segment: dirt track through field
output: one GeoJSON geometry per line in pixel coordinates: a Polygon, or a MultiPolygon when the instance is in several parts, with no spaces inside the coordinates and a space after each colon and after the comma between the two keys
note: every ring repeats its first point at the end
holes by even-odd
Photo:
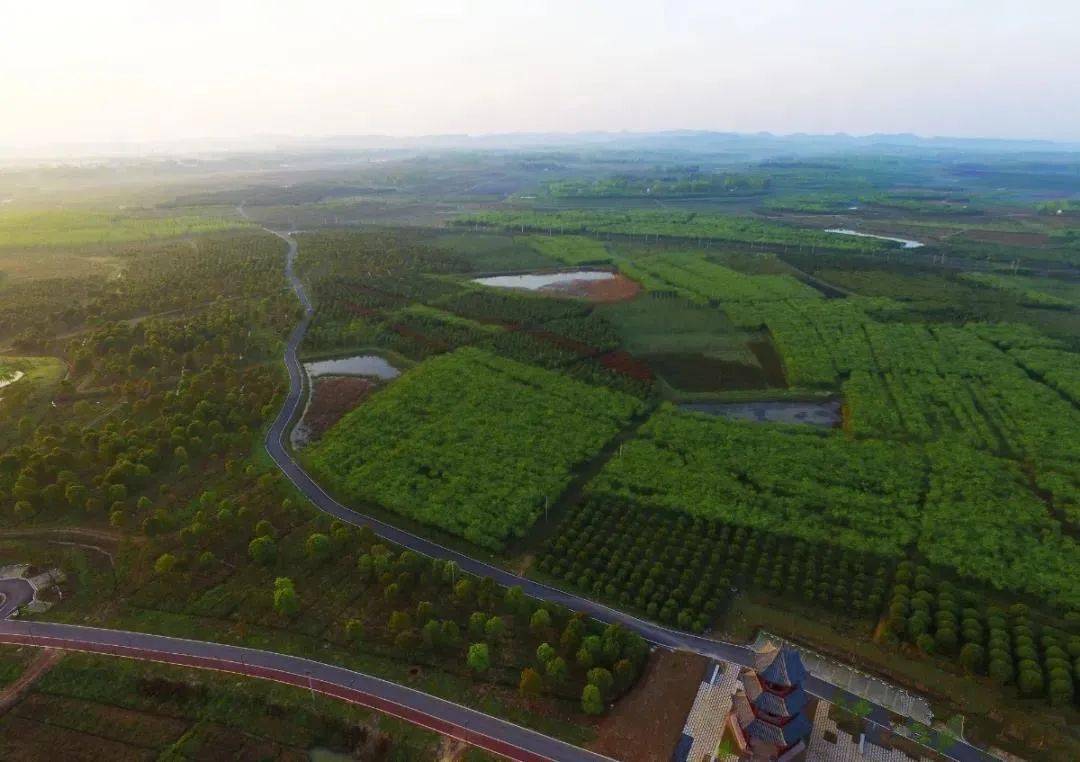
{"type": "Polygon", "coordinates": [[[0,691],[0,715],[4,714],[16,704],[38,679],[48,672],[60,662],[65,655],[63,651],[52,649],[44,649],[39,652],[36,658],[28,664],[22,675],[2,691],[0,691]]]}

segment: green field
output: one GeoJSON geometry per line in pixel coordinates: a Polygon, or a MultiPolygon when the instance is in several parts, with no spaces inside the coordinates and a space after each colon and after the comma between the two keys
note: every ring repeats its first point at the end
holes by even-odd
{"type": "Polygon", "coordinates": [[[176,237],[244,227],[247,223],[233,219],[195,216],[159,217],[87,212],[51,211],[43,212],[0,213],[0,249],[53,247],[119,243],[176,237]]]}
{"type": "Polygon", "coordinates": [[[883,241],[830,234],[817,230],[790,226],[748,217],[668,211],[574,211],[552,212],[488,212],[460,217],[455,221],[462,226],[479,225],[508,231],[611,234],[622,236],[708,240],[753,245],[769,245],[797,249],[801,247],[870,253],[886,251],[899,245],[883,241]]]}
{"type": "Polygon", "coordinates": [[[592,239],[578,236],[559,236],[555,237],[531,236],[525,239],[532,248],[547,256],[567,264],[576,266],[590,264],[601,264],[610,262],[612,257],[603,244],[592,239]]]}
{"type": "Polygon", "coordinates": [[[340,421],[305,458],[325,483],[352,500],[374,500],[389,508],[490,548],[500,548],[509,537],[522,537],[548,504],[556,499],[568,483],[575,468],[596,454],[640,408],[640,402],[627,396],[572,381],[559,374],[496,357],[474,349],[462,349],[418,366],[340,421]]]}

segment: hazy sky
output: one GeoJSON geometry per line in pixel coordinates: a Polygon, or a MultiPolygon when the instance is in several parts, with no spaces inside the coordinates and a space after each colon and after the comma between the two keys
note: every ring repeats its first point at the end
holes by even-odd
{"type": "Polygon", "coordinates": [[[260,135],[419,134],[462,132],[694,129],[789,132],[912,132],[928,135],[1034,137],[1080,140],[1080,3],[1075,0],[1008,1],[764,0],[748,2],[672,0],[432,1],[388,0],[211,2],[4,0],[0,17],[0,147],[30,146],[53,142],[143,141],[260,135]]]}

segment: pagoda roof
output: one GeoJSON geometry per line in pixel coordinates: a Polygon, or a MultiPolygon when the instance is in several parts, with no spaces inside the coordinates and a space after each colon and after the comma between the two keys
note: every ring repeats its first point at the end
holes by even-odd
{"type": "Polygon", "coordinates": [[[758,710],[779,718],[791,717],[803,710],[810,699],[805,691],[800,686],[782,695],[768,691],[763,686],[757,674],[751,670],[745,670],[741,675],[741,679],[746,698],[751,705],[758,710]]]}
{"type": "Polygon", "coordinates": [[[785,696],[781,696],[766,691],[761,693],[757,698],[751,701],[752,705],[758,710],[780,718],[792,717],[802,711],[808,703],[809,699],[805,691],[800,687],[785,696]]]}
{"type": "Polygon", "coordinates": [[[756,718],[743,728],[748,737],[768,744],[772,744],[784,749],[794,745],[808,736],[812,729],[812,724],[805,715],[799,714],[788,723],[782,726],[770,723],[762,719],[756,718]]]}
{"type": "Polygon", "coordinates": [[[785,645],[779,648],[774,647],[756,654],[754,658],[754,669],[762,680],[771,684],[786,687],[793,687],[801,684],[807,675],[806,670],[798,652],[789,646],[785,645]]]}

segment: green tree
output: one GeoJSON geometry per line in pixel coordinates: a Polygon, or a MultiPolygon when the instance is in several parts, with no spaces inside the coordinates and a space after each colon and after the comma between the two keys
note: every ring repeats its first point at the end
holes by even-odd
{"type": "Polygon", "coordinates": [[[633,683],[636,676],[634,667],[629,659],[621,659],[614,665],[613,674],[615,690],[619,693],[625,692],[633,683]]]}
{"type": "Polygon", "coordinates": [[[397,634],[412,627],[412,620],[408,612],[404,611],[393,611],[390,615],[388,623],[388,628],[392,634],[397,634]]]}
{"type": "Polygon", "coordinates": [[[266,519],[262,519],[256,523],[255,532],[256,537],[263,537],[276,538],[276,531],[272,523],[266,519]]]}
{"type": "Polygon", "coordinates": [[[555,656],[546,663],[545,668],[546,675],[554,685],[560,685],[564,683],[568,676],[568,668],[565,660],[560,656],[555,656]]]}
{"type": "Polygon", "coordinates": [[[346,624],[346,635],[349,640],[354,643],[359,643],[363,641],[364,635],[364,626],[362,620],[356,619],[350,619],[346,624]]]}
{"type": "Polygon", "coordinates": [[[521,613],[526,602],[526,600],[522,587],[517,585],[507,588],[504,598],[504,602],[506,609],[510,614],[517,615],[521,613]]]}
{"type": "Polygon", "coordinates": [[[395,648],[406,654],[413,654],[418,650],[422,642],[420,634],[414,629],[407,629],[397,634],[394,641],[395,648]]]}
{"type": "Polygon", "coordinates": [[[482,611],[475,611],[470,616],[468,622],[468,630],[471,637],[480,638],[484,637],[488,617],[486,613],[482,611]]]}
{"type": "Polygon", "coordinates": [[[591,668],[587,673],[587,682],[592,685],[596,686],[604,699],[610,698],[614,682],[613,674],[607,669],[600,667],[591,668]]]}
{"type": "Polygon", "coordinates": [[[530,619],[530,630],[535,637],[540,638],[547,636],[551,628],[551,619],[550,614],[545,608],[540,608],[533,613],[530,619]]]}
{"type": "Polygon", "coordinates": [[[167,575],[174,569],[177,563],[177,560],[175,556],[169,553],[164,553],[157,558],[154,565],[155,572],[159,575],[167,575]]]}
{"type": "Polygon", "coordinates": [[[276,544],[272,538],[268,536],[258,536],[249,543],[248,549],[250,557],[257,563],[266,566],[273,564],[276,559],[277,553],[277,549],[276,544]]]}
{"type": "Polygon", "coordinates": [[[474,643],[469,646],[467,657],[467,665],[473,673],[479,675],[487,672],[491,667],[489,648],[486,643],[474,643]]]}
{"type": "Polygon", "coordinates": [[[463,606],[467,605],[474,600],[474,586],[471,580],[467,579],[461,579],[454,586],[454,599],[457,604],[463,606]]]}
{"type": "Polygon", "coordinates": [[[542,692],[543,682],[539,673],[534,669],[530,667],[526,667],[522,671],[519,683],[519,692],[522,697],[529,698],[537,696],[542,692]]]}
{"type": "Polygon", "coordinates": [[[536,648],[536,656],[540,664],[546,665],[557,655],[555,650],[548,642],[543,642],[536,648]]]}
{"type": "Polygon", "coordinates": [[[298,596],[295,590],[292,580],[286,577],[280,577],[275,580],[273,597],[275,610],[280,614],[287,617],[294,617],[299,611],[300,605],[298,596]]]}
{"type": "Polygon", "coordinates": [[[486,622],[484,628],[484,636],[489,642],[496,643],[505,631],[505,623],[499,616],[492,616],[486,622]]]}
{"type": "Polygon", "coordinates": [[[601,692],[598,687],[592,684],[588,684],[584,686],[582,693],[581,703],[582,708],[585,713],[594,716],[603,714],[605,708],[601,692]]]}
{"type": "Polygon", "coordinates": [[[443,634],[444,630],[439,621],[435,619],[430,619],[422,626],[421,633],[421,638],[424,645],[427,649],[432,650],[439,648],[442,644],[444,639],[443,634]]]}
{"type": "Polygon", "coordinates": [[[329,559],[332,549],[330,538],[326,534],[320,533],[312,533],[307,539],[305,546],[306,553],[309,558],[318,563],[322,563],[329,559]]]}
{"type": "Polygon", "coordinates": [[[975,643],[967,643],[961,649],[959,656],[960,662],[966,671],[973,673],[978,673],[982,671],[985,659],[985,653],[982,647],[975,643]]]}

